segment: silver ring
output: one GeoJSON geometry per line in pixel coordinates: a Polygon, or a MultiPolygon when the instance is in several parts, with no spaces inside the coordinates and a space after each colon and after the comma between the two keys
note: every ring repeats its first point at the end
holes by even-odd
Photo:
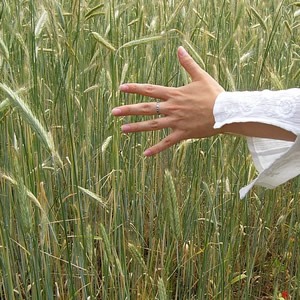
{"type": "Polygon", "coordinates": [[[156,111],[157,115],[160,115],[160,103],[158,100],[156,103],[156,111]]]}

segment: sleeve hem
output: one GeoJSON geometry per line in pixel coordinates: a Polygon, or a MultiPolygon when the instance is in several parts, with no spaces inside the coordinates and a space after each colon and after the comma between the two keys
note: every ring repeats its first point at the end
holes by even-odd
{"type": "Polygon", "coordinates": [[[236,117],[232,118],[230,118],[223,121],[216,121],[214,125],[214,129],[219,129],[223,127],[225,125],[235,123],[243,123],[252,122],[266,124],[275,126],[283,129],[293,133],[293,134],[298,135],[300,134],[299,130],[293,126],[287,123],[282,121],[280,122],[275,122],[271,120],[265,118],[247,117],[242,118],[236,117]]]}

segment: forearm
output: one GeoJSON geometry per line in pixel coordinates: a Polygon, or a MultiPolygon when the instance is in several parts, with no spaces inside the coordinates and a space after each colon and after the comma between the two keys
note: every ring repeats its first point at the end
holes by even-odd
{"type": "Polygon", "coordinates": [[[224,125],[220,130],[221,133],[227,134],[240,135],[250,137],[267,138],[281,140],[290,141],[294,141],[296,137],[294,133],[273,125],[261,123],[251,122],[238,122],[224,125]]]}

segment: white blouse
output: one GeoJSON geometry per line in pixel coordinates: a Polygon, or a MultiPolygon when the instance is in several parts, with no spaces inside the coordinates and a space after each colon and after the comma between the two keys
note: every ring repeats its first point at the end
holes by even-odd
{"type": "Polygon", "coordinates": [[[240,190],[240,197],[243,198],[254,185],[258,185],[268,188],[274,188],[279,185],[300,174],[300,88],[294,88],[294,89],[275,91],[266,90],[262,91],[246,92],[223,92],[217,97],[214,108],[215,128],[220,128],[226,124],[238,122],[258,122],[277,126],[294,133],[297,137],[295,142],[261,138],[247,137],[248,146],[252,156],[254,164],[259,173],[257,177],[249,184],[240,190]]]}

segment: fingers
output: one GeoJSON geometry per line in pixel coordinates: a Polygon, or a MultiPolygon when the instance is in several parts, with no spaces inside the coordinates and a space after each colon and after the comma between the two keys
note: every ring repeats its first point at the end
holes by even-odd
{"type": "Polygon", "coordinates": [[[165,118],[158,118],[151,120],[144,121],[140,122],[122,125],[121,128],[122,132],[125,133],[139,132],[148,131],[154,131],[159,130],[170,127],[170,122],[168,117],[163,117],[165,118]]]}
{"type": "Polygon", "coordinates": [[[191,77],[193,81],[200,80],[202,76],[206,74],[206,73],[193,59],[188,53],[181,45],[178,49],[178,57],[181,64],[191,77]]]}
{"type": "MultiPolygon", "coordinates": [[[[155,145],[145,151],[143,155],[151,156],[167,149],[182,140],[188,135],[182,130],[178,130],[177,126],[169,115],[168,110],[169,104],[175,102],[179,94],[179,101],[182,97],[182,93],[176,93],[176,88],[149,84],[128,83],[120,85],[120,91],[125,93],[136,94],[166,101],[159,103],[154,102],[146,103],[141,103],[117,107],[112,110],[112,114],[115,116],[142,115],[155,115],[158,113],[164,114],[166,117],[136,123],[126,124],[122,126],[122,130],[124,133],[148,131],[160,130],[166,128],[171,128],[173,129],[172,133],[155,145]]],[[[192,58],[183,47],[178,47],[178,58],[182,66],[190,75],[193,81],[201,81],[205,83],[208,75],[192,58]]]]}
{"type": "Polygon", "coordinates": [[[163,100],[167,100],[169,97],[169,91],[173,88],[156,85],[146,84],[128,83],[126,84],[122,84],[120,87],[120,91],[123,92],[129,93],[138,94],[145,96],[163,100]]]}
{"type": "Polygon", "coordinates": [[[112,110],[112,114],[115,116],[120,116],[139,115],[154,115],[158,114],[158,108],[160,114],[163,114],[164,109],[163,106],[164,103],[152,102],[148,102],[150,103],[141,103],[129,105],[125,105],[120,107],[117,107],[112,110]],[[159,105],[158,107],[157,109],[157,105],[159,105]]]}
{"type": "Polygon", "coordinates": [[[158,143],[145,151],[144,154],[146,156],[151,156],[159,153],[169,148],[177,143],[182,140],[181,135],[179,131],[175,131],[173,132],[165,138],[163,139],[158,143]]]}

